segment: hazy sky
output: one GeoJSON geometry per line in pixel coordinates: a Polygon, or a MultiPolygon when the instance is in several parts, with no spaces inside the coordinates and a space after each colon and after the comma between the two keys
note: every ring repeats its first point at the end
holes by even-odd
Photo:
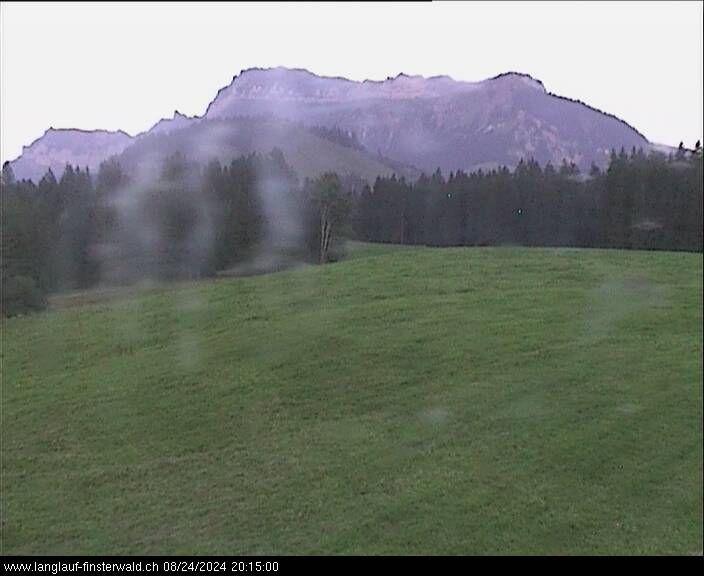
{"type": "Polygon", "coordinates": [[[190,115],[201,114],[218,90],[243,68],[277,66],[304,67],[318,74],[343,76],[353,79],[381,79],[401,73],[429,75],[446,74],[460,80],[481,80],[509,70],[526,72],[543,81],[549,91],[581,100],[623,118],[655,142],[677,145],[681,139],[689,146],[702,137],[703,2],[484,2],[416,4],[211,4],[207,3],[45,4],[1,4],[1,100],[2,161],[14,158],[49,127],[122,129],[134,135],[177,110],[190,115]]]}

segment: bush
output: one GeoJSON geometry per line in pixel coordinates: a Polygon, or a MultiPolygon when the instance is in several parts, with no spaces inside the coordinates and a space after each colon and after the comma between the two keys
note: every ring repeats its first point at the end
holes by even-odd
{"type": "Polygon", "coordinates": [[[40,310],[46,308],[47,304],[46,296],[33,279],[26,276],[12,276],[7,278],[3,277],[2,282],[2,292],[0,300],[0,316],[8,317],[40,310]]]}

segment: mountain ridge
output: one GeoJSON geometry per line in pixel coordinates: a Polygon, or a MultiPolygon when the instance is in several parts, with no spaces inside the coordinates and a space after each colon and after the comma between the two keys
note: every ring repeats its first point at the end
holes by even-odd
{"type": "Polygon", "coordinates": [[[174,133],[204,119],[267,116],[298,122],[307,126],[339,129],[353,133],[370,153],[426,171],[440,167],[443,171],[470,170],[475,166],[498,165],[514,166],[520,158],[534,158],[542,163],[568,160],[585,169],[591,163],[604,165],[611,149],[641,147],[650,150],[658,149],[642,133],[622,119],[579,100],[549,92],[542,81],[527,73],[511,70],[477,82],[456,80],[447,75],[423,76],[403,72],[383,80],[353,80],[340,76],[318,75],[305,68],[278,67],[269,68],[253,67],[241,70],[229,84],[220,88],[201,115],[188,116],[175,110],[172,116],[160,119],[148,129],[133,136],[122,130],[51,128],[22,150],[22,154],[10,163],[18,178],[40,178],[47,168],[60,169],[67,163],[86,165],[93,169],[110,156],[118,155],[144,137],[156,133],[174,133]]]}

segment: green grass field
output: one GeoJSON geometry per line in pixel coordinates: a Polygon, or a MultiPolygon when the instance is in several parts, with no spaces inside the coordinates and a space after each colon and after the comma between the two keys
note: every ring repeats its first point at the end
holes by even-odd
{"type": "Polygon", "coordinates": [[[272,554],[492,554],[653,553],[702,554],[702,254],[523,248],[394,249],[388,246],[356,246],[351,258],[340,263],[261,276],[185,284],[107,299],[55,307],[54,311],[2,322],[2,552],[6,554],[272,554]]]}

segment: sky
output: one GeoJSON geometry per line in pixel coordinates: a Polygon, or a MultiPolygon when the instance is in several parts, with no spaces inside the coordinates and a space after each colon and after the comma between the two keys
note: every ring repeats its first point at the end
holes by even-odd
{"type": "Polygon", "coordinates": [[[121,129],[131,134],[146,130],[163,117],[170,117],[176,109],[187,115],[201,115],[220,88],[230,83],[234,75],[249,67],[283,66],[305,68],[317,74],[379,80],[402,73],[428,76],[446,74],[458,80],[479,81],[506,71],[525,72],[542,81],[549,91],[582,101],[622,118],[654,142],[675,145],[682,141],[690,148],[703,134],[703,2],[520,2],[299,4],[155,3],[2,3],[1,10],[0,120],[2,161],[13,159],[48,128],[121,129]]]}

